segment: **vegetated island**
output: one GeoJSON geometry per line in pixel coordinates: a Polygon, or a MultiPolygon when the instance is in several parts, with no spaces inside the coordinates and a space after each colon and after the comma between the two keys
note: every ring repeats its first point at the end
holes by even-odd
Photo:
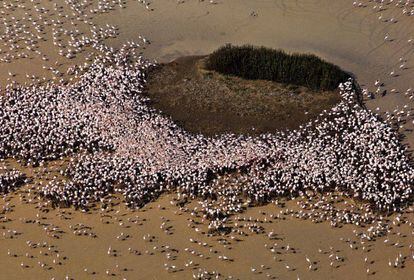
{"type": "Polygon", "coordinates": [[[169,116],[188,131],[212,136],[217,134],[228,133],[255,135],[263,133],[269,133],[285,129],[295,129],[304,123],[320,114],[324,110],[328,110],[341,100],[337,88],[340,83],[348,80],[350,75],[336,66],[310,54],[288,54],[281,50],[276,50],[262,47],[225,45],[208,56],[193,56],[183,57],[169,63],[158,65],[150,70],[146,93],[151,100],[153,106],[169,116]]]}

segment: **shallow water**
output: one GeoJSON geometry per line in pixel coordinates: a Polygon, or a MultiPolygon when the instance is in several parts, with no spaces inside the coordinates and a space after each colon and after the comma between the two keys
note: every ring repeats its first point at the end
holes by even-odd
{"type": "MultiPolygon", "coordinates": [[[[88,214],[70,209],[54,210],[46,206],[40,207],[36,198],[30,203],[19,202],[20,194],[28,198],[28,194],[20,191],[7,199],[14,209],[2,215],[2,232],[6,234],[0,237],[0,259],[2,266],[1,279],[21,279],[30,274],[33,279],[63,279],[67,276],[72,279],[189,279],[201,269],[219,272],[224,280],[229,276],[238,279],[410,279],[414,269],[414,265],[408,245],[412,242],[412,227],[407,224],[398,225],[388,236],[363,244],[353,231],[364,232],[363,228],[348,226],[333,228],[327,223],[314,223],[309,220],[301,220],[283,212],[288,209],[297,212],[295,201],[288,202],[284,208],[273,204],[249,209],[236,217],[247,221],[237,222],[246,235],[237,234],[206,236],[206,227],[200,215],[170,204],[171,195],[167,195],[137,211],[126,209],[123,204],[117,205],[117,199],[113,198],[113,206],[104,211],[94,210],[88,214]],[[407,260],[404,268],[390,268],[387,262],[395,259],[400,252],[407,260]],[[262,228],[263,233],[253,233],[248,226],[262,228]],[[27,242],[40,243],[38,247],[32,249],[27,242]],[[306,257],[314,263],[310,269],[306,257]],[[398,242],[401,247],[390,245],[398,242]],[[15,236],[8,231],[17,231],[15,236]],[[269,233],[274,233],[273,238],[269,238],[269,233]],[[369,267],[371,275],[366,274],[369,267]],[[96,235],[95,239],[87,234],[96,235]],[[383,243],[388,238],[390,243],[383,243]],[[152,239],[147,239],[148,233],[152,239]],[[135,255],[134,250],[140,251],[135,255]],[[342,260],[335,260],[336,256],[342,260]]],[[[412,213],[401,218],[413,222],[412,213]]],[[[194,201],[188,209],[198,205],[194,201]]],[[[0,200],[0,205],[5,206],[5,200],[0,200]]]]}

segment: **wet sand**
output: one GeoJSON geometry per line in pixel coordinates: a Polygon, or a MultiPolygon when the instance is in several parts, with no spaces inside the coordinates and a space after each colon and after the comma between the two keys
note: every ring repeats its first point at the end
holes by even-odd
{"type": "MultiPolygon", "coordinates": [[[[413,246],[414,216],[412,212],[403,214],[398,219],[408,222],[399,224],[395,215],[390,219],[392,227],[387,236],[364,242],[355,234],[370,229],[348,225],[333,229],[328,223],[300,219],[279,213],[288,209],[298,211],[294,201],[289,201],[283,209],[273,204],[251,208],[239,216],[242,228],[249,236],[232,233],[222,236],[207,236],[206,222],[195,212],[191,213],[198,202],[192,202],[186,210],[170,204],[173,195],[163,197],[139,210],[134,211],[125,208],[122,202],[103,211],[96,209],[87,214],[71,209],[53,209],[44,201],[32,196],[29,203],[27,186],[20,190],[4,196],[0,201],[0,262],[2,266],[1,279],[22,279],[30,276],[34,279],[104,279],[187,279],[204,270],[217,271],[225,277],[232,276],[237,279],[331,279],[410,279],[414,272],[413,246]],[[390,266],[401,252],[404,268],[390,266]],[[271,231],[275,233],[275,239],[268,238],[271,231]],[[307,258],[313,263],[310,270],[307,258]]],[[[113,10],[94,13],[88,12],[98,5],[85,7],[86,19],[103,29],[107,24],[118,26],[116,38],[102,39],[115,48],[131,39],[145,46],[144,55],[162,62],[167,62],[181,56],[207,54],[225,43],[242,44],[247,43],[316,54],[355,74],[360,84],[374,90],[373,83],[378,78],[384,83],[390,94],[367,102],[370,108],[379,107],[383,111],[412,104],[404,93],[411,85],[411,48],[407,41],[412,33],[412,18],[401,15],[401,9],[389,4],[383,12],[375,12],[370,8],[355,8],[349,0],[255,1],[217,1],[214,5],[206,1],[184,1],[156,0],[149,6],[151,11],[137,1],[126,1],[126,9],[114,5],[113,10]],[[396,18],[397,23],[385,22],[377,18],[382,14],[384,18],[396,18]],[[405,69],[400,69],[399,57],[407,59],[405,69]],[[387,33],[394,41],[383,41],[387,33]],[[141,33],[150,43],[137,38],[141,33]],[[398,72],[398,77],[389,76],[393,70],[398,72]]],[[[7,34],[7,25],[15,31],[16,18],[43,15],[43,19],[62,21],[55,26],[42,23],[44,30],[36,33],[47,41],[36,38],[35,48],[39,53],[27,49],[31,44],[19,40],[19,49],[11,52],[12,42],[4,40],[0,43],[0,58],[6,59],[8,55],[29,56],[0,63],[0,83],[3,89],[8,80],[15,80],[21,83],[46,79],[72,79],[77,76],[65,74],[70,67],[82,64],[97,51],[88,46],[82,49],[71,59],[60,56],[59,49],[66,49],[69,40],[92,35],[91,25],[80,20],[65,3],[60,12],[54,11],[51,1],[22,2],[26,7],[16,7],[21,2],[3,1],[0,11],[3,20],[0,35],[7,34]],[[53,45],[53,29],[64,28],[58,33],[63,47],[53,45]],[[50,9],[50,13],[40,12],[39,6],[50,9]]],[[[22,25],[28,26],[25,32],[35,32],[30,19],[22,20],[22,25]]],[[[414,143],[413,133],[402,129],[412,147],[414,143]]],[[[48,169],[48,177],[59,176],[48,169]]],[[[34,171],[22,169],[31,177],[34,171]]]]}

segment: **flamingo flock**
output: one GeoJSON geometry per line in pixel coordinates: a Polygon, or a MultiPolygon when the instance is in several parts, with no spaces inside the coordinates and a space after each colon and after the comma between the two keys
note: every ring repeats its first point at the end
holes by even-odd
{"type": "Polygon", "coordinates": [[[0,155],[4,158],[15,158],[27,165],[39,166],[50,160],[72,157],[71,164],[63,173],[68,180],[54,180],[40,186],[42,195],[59,205],[73,205],[79,208],[87,208],[90,204],[100,200],[110,193],[122,193],[129,207],[140,207],[155,199],[164,192],[174,190],[184,199],[198,197],[204,199],[203,210],[213,221],[241,211],[245,202],[262,204],[281,196],[295,197],[303,196],[308,189],[317,192],[337,190],[357,199],[371,202],[374,207],[383,211],[396,211],[406,206],[412,199],[414,173],[405,149],[400,143],[398,133],[378,116],[359,104],[351,81],[340,85],[342,101],[329,111],[325,111],[316,119],[302,126],[297,130],[262,135],[258,137],[226,135],[211,138],[186,132],[170,119],[150,107],[147,99],[141,94],[145,87],[147,70],[154,65],[133,52],[129,46],[124,45],[121,49],[97,58],[75,84],[7,87],[4,95],[0,97],[0,155]],[[229,180],[235,182],[231,187],[222,183],[229,180]]]}

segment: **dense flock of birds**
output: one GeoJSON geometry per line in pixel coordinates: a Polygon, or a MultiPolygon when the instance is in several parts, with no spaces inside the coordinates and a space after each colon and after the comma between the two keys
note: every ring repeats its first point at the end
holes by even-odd
{"type": "Polygon", "coordinates": [[[3,173],[0,173],[0,193],[8,193],[16,189],[22,185],[27,182],[26,177],[26,175],[18,170],[12,169],[14,170],[5,170],[7,171],[3,173]]]}
{"type": "Polygon", "coordinates": [[[9,86],[0,98],[0,157],[5,158],[16,158],[29,165],[39,166],[50,160],[71,156],[71,163],[64,173],[66,180],[55,179],[41,186],[41,193],[55,203],[85,208],[102,199],[109,193],[118,192],[123,194],[128,205],[132,207],[140,207],[156,198],[166,190],[176,190],[182,199],[202,197],[204,212],[213,220],[218,221],[233,213],[240,212],[246,204],[266,203],[279,196],[303,196],[308,189],[317,192],[339,190],[355,198],[370,202],[378,209],[385,211],[395,211],[406,205],[412,198],[414,171],[396,132],[376,115],[359,105],[351,80],[339,86],[343,100],[331,110],[323,112],[319,117],[296,130],[252,137],[227,134],[211,138],[189,134],[149,105],[148,100],[141,94],[145,87],[147,69],[153,66],[150,62],[132,52],[128,45],[115,52],[106,49],[106,55],[97,57],[87,72],[80,77],[79,81],[67,85],[19,86],[9,86]],[[237,181],[232,188],[218,187],[227,177],[237,181]]]}
{"type": "MultiPolygon", "coordinates": [[[[122,193],[130,207],[141,207],[167,190],[176,190],[181,200],[197,197],[202,198],[202,208],[210,218],[217,221],[242,210],[246,205],[266,203],[279,196],[305,196],[308,189],[317,192],[336,190],[358,199],[371,202],[374,207],[382,211],[396,211],[412,200],[414,172],[404,147],[400,144],[398,132],[388,123],[359,104],[351,80],[339,86],[343,100],[329,111],[323,112],[317,119],[302,126],[298,130],[262,135],[258,137],[226,135],[211,138],[186,132],[171,120],[152,108],[142,94],[146,83],[145,75],[152,64],[133,50],[141,47],[139,43],[129,42],[118,50],[104,45],[103,40],[117,35],[117,27],[109,25],[101,27],[91,22],[91,15],[105,13],[118,7],[125,8],[124,1],[98,1],[97,6],[89,3],[66,0],[65,4],[72,13],[65,13],[63,5],[53,4],[52,8],[45,8],[34,2],[37,18],[30,13],[30,9],[18,1],[4,2],[1,11],[4,30],[2,38],[8,50],[0,51],[0,62],[9,62],[26,52],[35,52],[46,62],[50,59],[38,50],[39,42],[46,39],[44,29],[51,27],[53,44],[59,48],[59,54],[69,59],[90,47],[100,54],[93,61],[91,55],[81,68],[74,66],[68,69],[69,74],[76,74],[71,83],[51,83],[19,86],[11,82],[0,96],[0,158],[17,158],[28,165],[41,166],[47,161],[70,157],[71,163],[62,174],[66,179],[57,178],[39,186],[43,195],[59,205],[73,205],[80,208],[86,208],[113,192],[122,193]],[[22,19],[15,19],[9,15],[17,9],[26,10],[22,19]],[[84,26],[88,26],[90,37],[83,33],[84,26]],[[62,37],[67,36],[68,41],[63,44],[62,37]],[[26,51],[21,48],[22,41],[26,46],[26,51]],[[30,32],[32,25],[37,33],[30,32]]],[[[9,192],[26,179],[24,174],[14,171],[1,176],[1,192],[9,192]]],[[[63,74],[52,67],[55,78],[61,78],[63,74]]],[[[139,1],[148,8],[149,2],[139,1]]],[[[140,37],[144,44],[148,39],[140,37]]]]}

